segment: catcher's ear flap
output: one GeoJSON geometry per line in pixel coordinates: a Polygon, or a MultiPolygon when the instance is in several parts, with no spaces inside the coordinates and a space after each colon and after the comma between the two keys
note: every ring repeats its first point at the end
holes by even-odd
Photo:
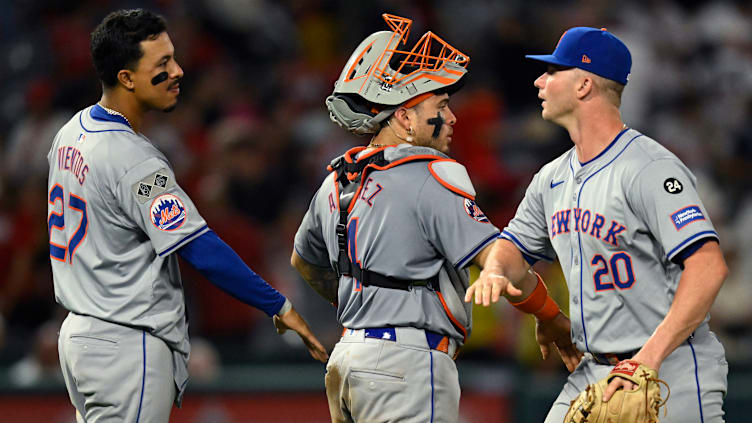
{"type": "Polygon", "coordinates": [[[348,107],[354,112],[359,113],[370,116],[375,116],[375,113],[372,112],[372,107],[369,107],[369,102],[368,102],[356,95],[352,94],[334,94],[333,96],[340,100],[345,102],[348,107]]]}
{"type": "Polygon", "coordinates": [[[373,110],[373,104],[356,95],[344,94],[333,94],[326,98],[325,103],[329,111],[331,120],[343,128],[357,135],[362,135],[376,133],[380,130],[382,122],[394,113],[395,107],[386,107],[376,113],[373,110]]]}

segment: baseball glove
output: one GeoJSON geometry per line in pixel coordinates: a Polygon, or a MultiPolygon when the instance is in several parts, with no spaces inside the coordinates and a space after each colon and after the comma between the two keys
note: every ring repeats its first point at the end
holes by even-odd
{"type": "Polygon", "coordinates": [[[617,364],[607,377],[594,384],[591,384],[572,401],[563,423],[658,423],[659,410],[667,401],[670,390],[665,381],[658,379],[656,371],[633,360],[623,360],[617,364]],[[604,403],[602,397],[610,381],[616,377],[622,377],[638,385],[635,390],[627,391],[620,389],[615,392],[608,402],[604,403]],[[668,391],[666,399],[662,399],[659,382],[664,384],[668,391]]]}

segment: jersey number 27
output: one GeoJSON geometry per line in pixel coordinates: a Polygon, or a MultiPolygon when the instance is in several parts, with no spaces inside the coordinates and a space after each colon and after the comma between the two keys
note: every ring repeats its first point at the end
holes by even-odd
{"type": "Polygon", "coordinates": [[[88,227],[88,220],[86,208],[87,203],[84,199],[72,193],[69,193],[68,200],[68,208],[80,213],[81,217],[77,228],[69,240],[65,240],[65,195],[63,187],[59,184],[55,184],[50,190],[48,199],[49,203],[54,206],[48,217],[48,233],[50,245],[50,254],[51,258],[59,261],[66,262],[66,255],[71,264],[76,249],[85,238],[88,227]],[[53,228],[60,229],[63,233],[64,244],[60,244],[53,242],[53,228]],[[61,204],[60,211],[53,210],[58,199],[61,204]]]}

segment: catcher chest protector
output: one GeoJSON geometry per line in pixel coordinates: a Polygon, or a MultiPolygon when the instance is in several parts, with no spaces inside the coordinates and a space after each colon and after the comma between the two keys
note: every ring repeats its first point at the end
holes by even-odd
{"type": "Polygon", "coordinates": [[[338,245],[338,254],[337,263],[331,263],[338,276],[346,275],[357,279],[362,285],[403,290],[407,291],[417,286],[425,286],[436,293],[449,319],[466,339],[471,330],[471,321],[472,305],[463,302],[465,291],[469,285],[469,272],[465,269],[456,270],[451,263],[445,262],[438,274],[426,280],[406,280],[384,275],[363,268],[348,256],[348,235],[347,230],[349,214],[356,200],[356,196],[368,174],[373,170],[386,170],[395,166],[410,162],[421,161],[432,162],[451,162],[462,169],[457,180],[469,191],[474,192],[464,169],[461,165],[432,149],[417,147],[411,147],[403,150],[390,160],[385,157],[385,148],[370,152],[356,160],[352,157],[367,148],[359,147],[349,151],[344,155],[332,161],[328,169],[336,173],[336,181],[339,191],[338,205],[339,209],[339,220],[336,226],[336,233],[338,245]]]}
{"type": "MultiPolygon", "coordinates": [[[[339,221],[336,227],[336,231],[338,246],[338,258],[335,270],[338,276],[346,275],[355,278],[364,286],[375,286],[393,289],[408,290],[413,286],[426,286],[440,292],[437,275],[425,281],[405,280],[383,275],[366,269],[362,269],[359,264],[351,259],[348,254],[347,239],[348,241],[347,226],[350,208],[354,202],[354,195],[359,189],[365,175],[376,166],[382,169],[391,163],[385,159],[383,148],[373,154],[358,161],[352,160],[350,153],[358,150],[362,151],[362,148],[349,151],[346,155],[333,160],[328,169],[335,172],[339,193],[339,221]]],[[[414,156],[410,161],[432,159],[422,156],[414,156]]]]}

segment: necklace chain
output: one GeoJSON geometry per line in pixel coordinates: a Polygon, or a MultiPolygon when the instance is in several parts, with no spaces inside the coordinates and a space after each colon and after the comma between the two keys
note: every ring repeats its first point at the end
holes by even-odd
{"type": "Polygon", "coordinates": [[[121,113],[117,111],[108,108],[99,103],[100,107],[101,107],[108,113],[112,115],[116,115],[122,117],[127,122],[128,126],[132,128],[132,126],[129,121],[128,118],[121,113]]]}

